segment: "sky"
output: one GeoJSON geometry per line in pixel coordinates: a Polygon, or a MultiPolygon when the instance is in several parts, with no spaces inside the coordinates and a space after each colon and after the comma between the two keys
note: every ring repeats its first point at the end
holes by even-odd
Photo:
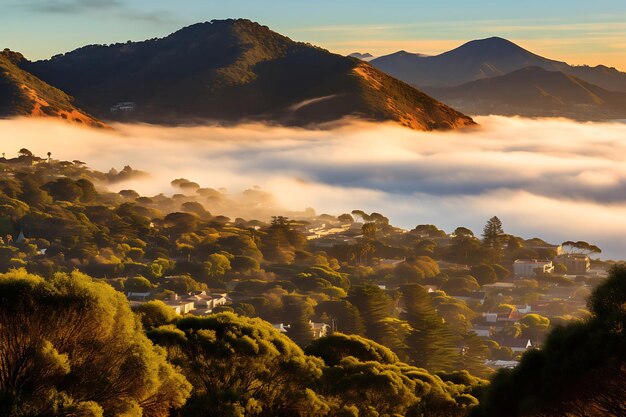
{"type": "Polygon", "coordinates": [[[626,71],[626,0],[529,0],[521,1],[499,0],[448,0],[444,1],[396,0],[226,0],[0,0],[0,48],[8,48],[21,52],[29,59],[44,59],[88,44],[121,42],[164,36],[186,25],[216,19],[244,17],[259,22],[296,40],[313,43],[337,53],[368,52],[378,56],[401,50],[418,53],[437,54],[453,48],[469,40],[495,36],[505,37],[538,54],[573,64],[608,65],[626,71]]]}

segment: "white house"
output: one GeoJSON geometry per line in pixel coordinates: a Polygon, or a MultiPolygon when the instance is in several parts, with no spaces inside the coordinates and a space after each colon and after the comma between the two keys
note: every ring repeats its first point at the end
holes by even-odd
{"type": "Polygon", "coordinates": [[[174,309],[177,314],[187,314],[194,310],[195,306],[193,301],[184,300],[180,299],[178,295],[172,294],[169,299],[165,300],[164,299],[164,303],[174,309]]]}
{"type": "Polygon", "coordinates": [[[554,268],[552,261],[547,260],[527,259],[519,259],[514,261],[513,265],[514,275],[517,277],[533,277],[537,276],[537,272],[542,273],[549,273],[553,272],[554,268]]]}

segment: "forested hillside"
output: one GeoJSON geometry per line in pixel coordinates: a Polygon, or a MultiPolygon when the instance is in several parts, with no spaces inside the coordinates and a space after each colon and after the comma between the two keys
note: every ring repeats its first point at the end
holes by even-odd
{"type": "MultiPolygon", "coordinates": [[[[601,250],[592,244],[574,240],[559,245],[508,235],[497,216],[488,221],[480,237],[461,225],[450,234],[432,225],[419,225],[410,231],[394,227],[384,215],[357,210],[337,216],[310,212],[289,218],[277,214],[271,219],[232,219],[212,211],[230,196],[184,178],[172,179],[172,195],[141,196],[131,189],[113,192],[121,180],[129,184],[149,174],[127,167],[105,173],[92,170],[82,161],[60,161],[21,149],[17,157],[0,160],[0,416],[413,416],[516,415],[561,415],[559,406],[542,400],[559,383],[601,377],[594,389],[579,393],[595,407],[587,415],[619,415],[620,410],[602,399],[600,389],[623,393],[623,308],[625,297],[623,268],[615,267],[609,280],[604,283],[611,264],[591,258],[591,268],[577,273],[578,263],[601,250]],[[520,273],[519,260],[549,259],[554,268],[536,268],[520,273]],[[582,365],[554,380],[552,372],[576,361],[582,365]],[[498,372],[491,387],[487,381],[498,369],[518,366],[515,370],[498,372]],[[580,348],[563,355],[563,344],[580,348]],[[597,414],[606,409],[619,414],[597,414]],[[533,388],[518,390],[519,383],[533,388]]],[[[579,404],[570,396],[564,399],[572,416],[579,404]]],[[[248,190],[249,201],[264,198],[260,190],[248,190]]]]}

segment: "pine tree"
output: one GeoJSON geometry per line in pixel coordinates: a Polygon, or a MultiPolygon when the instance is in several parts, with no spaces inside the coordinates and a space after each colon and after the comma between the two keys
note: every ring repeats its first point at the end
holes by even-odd
{"type": "Polygon", "coordinates": [[[312,327],[309,320],[313,312],[311,306],[302,297],[293,295],[288,295],[283,297],[283,303],[284,317],[290,317],[290,326],[287,335],[297,344],[302,347],[307,346],[313,339],[312,327]]]}
{"type": "Polygon", "coordinates": [[[483,243],[485,247],[491,248],[495,248],[499,249],[499,246],[502,242],[504,234],[502,223],[498,217],[494,216],[488,221],[483,230],[483,243]]]}
{"type": "Polygon", "coordinates": [[[389,329],[384,320],[390,315],[391,309],[391,299],[383,290],[374,285],[366,285],[362,286],[357,286],[353,287],[347,300],[358,309],[365,324],[365,333],[367,337],[377,342],[385,344],[389,338],[389,329]]]}
{"type": "Polygon", "coordinates": [[[417,284],[408,284],[400,288],[405,308],[402,318],[408,322],[412,329],[406,337],[407,353],[411,364],[433,371],[453,369],[458,357],[455,348],[453,336],[450,330],[437,313],[428,293],[423,287],[417,284]]]}

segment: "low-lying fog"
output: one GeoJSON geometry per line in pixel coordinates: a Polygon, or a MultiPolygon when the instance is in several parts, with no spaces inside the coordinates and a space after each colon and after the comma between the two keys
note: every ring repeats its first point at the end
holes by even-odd
{"type": "Polygon", "coordinates": [[[529,238],[537,236],[556,243],[566,240],[586,240],[604,248],[603,258],[626,258],[626,124],[579,123],[557,119],[535,120],[489,116],[476,118],[482,127],[469,132],[431,133],[417,132],[392,125],[356,122],[340,124],[329,130],[316,131],[257,125],[243,125],[236,127],[185,127],[171,128],[137,125],[115,125],[112,131],[86,129],[61,122],[26,119],[0,120],[0,151],[11,157],[23,146],[43,157],[49,150],[55,159],[80,160],[101,171],[129,166],[152,173],[150,179],[115,185],[119,189],[132,188],[144,195],[176,192],[169,184],[172,179],[184,177],[205,187],[224,188],[234,194],[255,186],[273,194],[279,206],[287,210],[302,210],[311,206],[319,213],[341,214],[356,208],[384,213],[395,225],[411,228],[418,224],[432,223],[449,231],[462,224],[478,233],[488,218],[496,214],[502,219],[506,232],[529,238]]]}

